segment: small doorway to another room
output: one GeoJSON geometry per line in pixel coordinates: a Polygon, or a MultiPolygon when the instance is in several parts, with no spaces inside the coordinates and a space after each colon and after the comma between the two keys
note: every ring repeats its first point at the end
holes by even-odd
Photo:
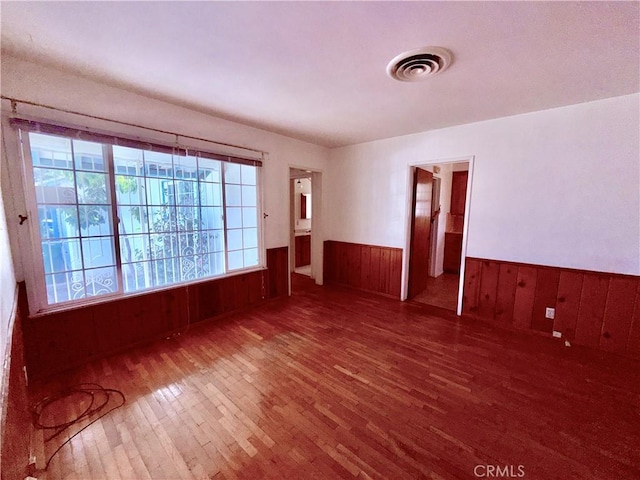
{"type": "Polygon", "coordinates": [[[290,178],[291,208],[292,216],[291,220],[292,230],[291,234],[292,238],[291,246],[292,244],[290,263],[292,272],[312,278],[311,246],[313,214],[312,209],[312,172],[309,171],[290,168],[290,178]]]}
{"type": "Polygon", "coordinates": [[[414,167],[409,252],[409,266],[408,299],[417,302],[453,311],[457,311],[462,259],[463,233],[466,213],[466,203],[469,168],[469,162],[456,162],[414,167]]]}

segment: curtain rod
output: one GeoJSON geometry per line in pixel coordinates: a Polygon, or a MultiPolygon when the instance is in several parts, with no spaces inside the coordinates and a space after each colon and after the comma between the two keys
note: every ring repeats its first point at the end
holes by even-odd
{"type": "Polygon", "coordinates": [[[81,116],[98,120],[110,122],[132,127],[139,128],[160,133],[193,140],[202,141],[217,145],[245,150],[261,154],[263,156],[269,153],[264,151],[233,144],[216,141],[204,138],[187,135],[140,125],[136,124],[93,115],[40,103],[9,97],[4,95],[0,95],[1,100],[10,100],[13,112],[16,113],[16,104],[22,104],[59,111],[65,113],[81,116]]]}

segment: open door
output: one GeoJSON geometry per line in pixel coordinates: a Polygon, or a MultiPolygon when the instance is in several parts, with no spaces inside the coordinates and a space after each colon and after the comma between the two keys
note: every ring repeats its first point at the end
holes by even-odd
{"type": "Polygon", "coordinates": [[[429,261],[431,246],[430,236],[431,230],[433,174],[420,168],[415,168],[413,182],[413,193],[410,247],[409,270],[408,298],[412,298],[426,289],[429,270],[429,261]]]}

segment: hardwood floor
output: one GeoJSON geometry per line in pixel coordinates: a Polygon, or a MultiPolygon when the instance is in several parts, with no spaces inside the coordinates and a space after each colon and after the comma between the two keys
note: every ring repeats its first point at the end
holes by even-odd
{"type": "Polygon", "coordinates": [[[451,273],[444,273],[437,277],[428,277],[426,281],[426,289],[411,299],[413,301],[446,309],[455,312],[457,306],[459,282],[460,275],[451,273]]]}
{"type": "MultiPolygon", "coordinates": [[[[465,479],[486,474],[490,465],[533,479],[628,479],[640,477],[640,372],[638,361],[578,348],[567,348],[549,339],[458,319],[430,316],[422,306],[334,287],[317,287],[298,278],[294,294],[221,319],[195,325],[182,335],[82,367],[30,388],[34,402],[76,382],[93,382],[124,392],[126,403],[81,432],[54,457],[47,471],[34,474],[40,479],[308,479],[412,479],[416,478],[465,479]]],[[[54,417],[70,417],[84,408],[79,403],[54,405],[54,417]]],[[[62,435],[46,443],[46,455],[50,456],[66,437],[62,435]]]]}

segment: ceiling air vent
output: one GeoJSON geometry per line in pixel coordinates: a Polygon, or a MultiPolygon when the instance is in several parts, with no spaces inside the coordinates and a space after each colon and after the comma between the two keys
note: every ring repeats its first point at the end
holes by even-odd
{"type": "Polygon", "coordinates": [[[448,67],[451,62],[452,56],[448,50],[440,47],[426,47],[403,53],[394,58],[387,66],[387,72],[390,77],[399,81],[412,82],[421,81],[438,74],[448,67]]]}

